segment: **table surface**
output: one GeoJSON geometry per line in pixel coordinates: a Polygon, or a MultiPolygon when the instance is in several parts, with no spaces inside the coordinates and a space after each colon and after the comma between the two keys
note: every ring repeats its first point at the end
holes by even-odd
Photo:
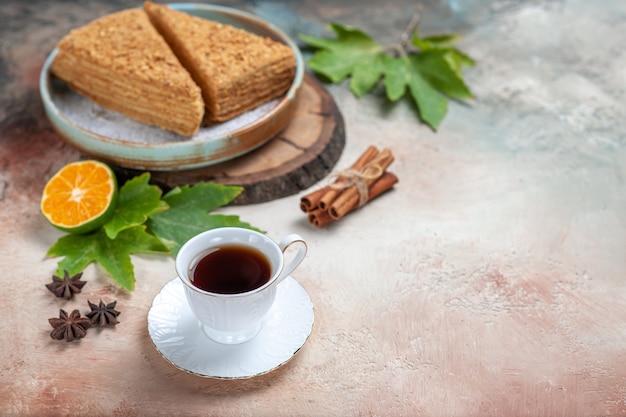
{"type": "MultiPolygon", "coordinates": [[[[116,416],[270,415],[527,416],[626,416],[626,48],[626,2],[617,0],[507,1],[424,1],[422,33],[455,32],[464,35],[459,47],[479,62],[464,74],[477,99],[468,104],[450,103],[448,115],[436,133],[417,121],[410,103],[387,106],[379,94],[356,99],[344,84],[327,86],[345,118],[346,145],[337,167],[349,166],[367,146],[389,147],[397,158],[390,168],[400,179],[395,189],[338,222],[320,230],[309,225],[298,207],[300,194],[261,204],[220,209],[262,228],[276,241],[288,233],[299,233],[309,242],[309,254],[294,276],[308,292],[316,309],[312,334],[297,356],[283,368],[260,377],[235,382],[208,379],[184,373],[165,361],[152,345],[147,329],[147,310],[163,285],[174,277],[173,259],[165,256],[133,256],[137,285],[133,293],[119,289],[98,266],[90,265],[83,274],[88,284],[74,300],[60,302],[45,289],[58,260],[45,257],[46,251],[61,235],[40,216],[38,203],[45,180],[80,154],[60,140],[45,117],[38,91],[38,75],[46,55],[66,32],[108,12],[140,5],[135,1],[2,1],[0,7],[0,219],[4,236],[0,243],[0,304],[5,315],[0,322],[0,416],[87,415],[116,416]],[[121,323],[113,329],[94,331],[76,344],[51,340],[48,318],[98,298],[117,302],[121,323]]],[[[259,1],[222,2],[266,17],[291,34],[325,34],[325,22],[334,21],[363,28],[382,43],[393,43],[407,24],[414,1],[259,1]]]]}

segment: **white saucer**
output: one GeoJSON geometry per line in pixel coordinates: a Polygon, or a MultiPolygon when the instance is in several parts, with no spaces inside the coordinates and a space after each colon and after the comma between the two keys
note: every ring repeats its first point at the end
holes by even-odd
{"type": "Polygon", "coordinates": [[[288,362],[299,350],[309,337],[314,321],[313,305],[307,292],[293,277],[287,277],[278,287],[275,302],[265,319],[262,327],[257,336],[247,342],[235,345],[220,344],[207,337],[203,331],[200,324],[190,310],[184,292],[183,284],[178,277],[168,282],[154,299],[148,314],[148,331],[155,346],[165,359],[181,370],[203,377],[230,379],[248,378],[270,372],[288,362]]]}

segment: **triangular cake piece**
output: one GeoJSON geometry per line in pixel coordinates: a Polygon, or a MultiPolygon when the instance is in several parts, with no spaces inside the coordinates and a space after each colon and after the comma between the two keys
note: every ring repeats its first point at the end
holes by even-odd
{"type": "Polygon", "coordinates": [[[58,51],[51,68],[55,75],[66,82],[74,90],[86,96],[103,107],[119,112],[138,121],[189,136],[197,132],[202,122],[205,108],[200,89],[163,39],[152,25],[146,13],[140,9],[130,9],[107,15],[79,28],[73,30],[57,44],[58,51]]]}
{"type": "Polygon", "coordinates": [[[294,78],[296,65],[294,53],[291,48],[284,44],[231,26],[199,17],[161,5],[146,1],[143,7],[154,26],[165,39],[196,82],[201,88],[206,107],[206,118],[214,122],[225,121],[254,108],[261,104],[283,95],[289,88],[294,78]]]}

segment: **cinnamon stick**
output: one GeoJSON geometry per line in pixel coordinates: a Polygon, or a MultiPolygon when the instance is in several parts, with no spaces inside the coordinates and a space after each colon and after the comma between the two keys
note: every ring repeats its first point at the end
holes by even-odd
{"type": "Polygon", "coordinates": [[[315,210],[318,206],[321,199],[330,187],[331,186],[326,186],[310,193],[302,197],[300,201],[300,207],[302,211],[306,213],[315,210]]]}
{"type": "MultiPolygon", "coordinates": [[[[386,172],[372,184],[368,191],[368,202],[392,188],[398,181],[398,179],[396,175],[390,172],[386,172]]],[[[309,222],[319,228],[323,227],[337,219],[333,217],[329,210],[325,210],[318,208],[308,213],[308,218],[309,222]]],[[[345,214],[356,209],[358,205],[358,200],[345,214]]]]}
{"type": "MultiPolygon", "coordinates": [[[[357,186],[353,185],[346,189],[342,190],[341,194],[335,199],[328,209],[329,213],[336,221],[349,212],[357,208],[360,198],[359,192],[357,186]]],[[[380,167],[383,174],[386,169],[392,163],[394,159],[390,149],[385,149],[377,155],[368,165],[376,165],[380,167]]],[[[376,178],[369,178],[365,180],[368,190],[378,179],[376,178]]]]}
{"type": "MultiPolygon", "coordinates": [[[[323,209],[327,209],[343,191],[343,186],[347,185],[347,180],[341,178],[335,182],[332,187],[328,187],[327,191],[321,198],[318,203],[318,206],[323,209]]],[[[374,146],[369,146],[366,150],[354,163],[350,168],[354,170],[361,170],[378,155],[378,149],[374,146]]]]}
{"type": "Polygon", "coordinates": [[[309,212],[307,217],[309,222],[319,228],[324,226],[334,220],[330,215],[327,210],[322,209],[318,208],[309,212]]]}

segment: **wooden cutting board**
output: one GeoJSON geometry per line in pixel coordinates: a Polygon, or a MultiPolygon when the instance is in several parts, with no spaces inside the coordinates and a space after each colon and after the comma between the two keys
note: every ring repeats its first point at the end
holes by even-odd
{"type": "MultiPolygon", "coordinates": [[[[313,185],[328,175],[340,157],[345,144],[345,134],[343,118],[330,94],[318,80],[310,74],[306,74],[297,102],[292,120],[280,134],[259,148],[243,156],[218,164],[201,168],[177,171],[151,171],[151,179],[165,190],[180,185],[192,184],[202,181],[214,181],[222,184],[243,186],[244,190],[232,204],[237,205],[260,203],[295,194],[313,185]]],[[[124,168],[116,168],[117,174],[128,178],[138,174],[137,171],[124,168]]]]}

